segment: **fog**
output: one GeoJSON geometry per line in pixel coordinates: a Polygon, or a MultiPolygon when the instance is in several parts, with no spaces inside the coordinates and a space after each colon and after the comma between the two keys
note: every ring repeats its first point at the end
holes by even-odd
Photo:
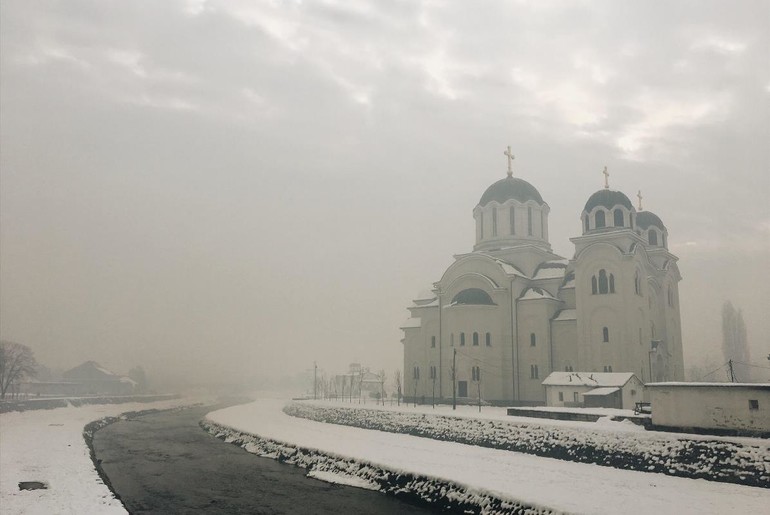
{"type": "Polygon", "coordinates": [[[401,324],[416,293],[436,282],[456,254],[470,251],[475,240],[472,211],[487,186],[506,175],[505,147],[515,153],[514,173],[536,186],[550,207],[550,241],[556,253],[572,258],[584,201],[603,184],[602,168],[608,166],[611,186],[633,199],[641,189],[644,207],[662,217],[683,276],[680,289],[685,365],[722,364],[720,310],[725,299],[744,312],[752,361],[769,366],[770,254],[770,4],[766,2],[506,2],[175,1],[161,2],[7,0],[0,9],[0,336],[32,347],[41,363],[64,370],[90,359],[121,373],[139,364],[159,383],[255,382],[308,371],[314,363],[331,374],[343,372],[351,361],[387,371],[402,366],[401,324]]]}

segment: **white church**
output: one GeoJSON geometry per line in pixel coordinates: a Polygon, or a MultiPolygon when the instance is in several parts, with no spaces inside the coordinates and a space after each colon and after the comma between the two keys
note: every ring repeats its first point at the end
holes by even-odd
{"type": "Polygon", "coordinates": [[[457,256],[432,289],[419,294],[409,309],[411,316],[402,326],[404,355],[404,396],[422,399],[451,399],[454,390],[459,400],[480,398],[491,403],[522,405],[545,403],[544,379],[553,371],[586,373],[633,372],[644,382],[684,380],[678,286],[681,279],[676,257],[668,250],[668,231],[658,215],[641,209],[641,193],[638,210],[624,193],[610,189],[605,168],[605,187],[589,197],[580,216],[582,235],[570,239],[576,248],[570,260],[554,254],[549,243],[548,216],[550,209],[538,190],[526,180],[513,176],[509,146],[507,177],[488,187],[473,210],[476,231],[474,251],[457,256]]]}

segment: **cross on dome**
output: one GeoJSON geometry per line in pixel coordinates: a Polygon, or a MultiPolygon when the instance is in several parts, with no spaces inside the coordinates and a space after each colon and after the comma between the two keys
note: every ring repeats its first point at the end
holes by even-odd
{"type": "Polygon", "coordinates": [[[604,184],[605,189],[608,189],[609,188],[609,184],[608,179],[609,175],[610,175],[607,169],[607,166],[605,166],[603,171],[602,173],[604,174],[605,178],[605,186],[604,184]]]}
{"type": "Polygon", "coordinates": [[[512,153],[510,145],[509,145],[504,153],[507,157],[508,165],[507,175],[508,177],[512,177],[512,160],[516,158],[515,157],[512,153]]]}

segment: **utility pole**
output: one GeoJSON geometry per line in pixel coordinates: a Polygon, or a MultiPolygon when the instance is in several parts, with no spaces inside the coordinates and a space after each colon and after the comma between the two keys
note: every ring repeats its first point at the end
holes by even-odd
{"type": "Polygon", "coordinates": [[[453,393],[453,410],[456,410],[456,353],[457,353],[456,349],[453,349],[453,356],[452,375],[452,379],[453,387],[452,385],[453,393]]]}
{"type": "Polygon", "coordinates": [[[432,408],[435,409],[435,390],[436,380],[435,369],[433,369],[432,380],[432,408]]]}
{"type": "Polygon", "coordinates": [[[728,360],[729,372],[731,382],[736,383],[737,381],[734,371],[732,358],[728,360]]]}
{"type": "Polygon", "coordinates": [[[317,363],[318,362],[314,361],[314,400],[317,400],[317,363]]]}

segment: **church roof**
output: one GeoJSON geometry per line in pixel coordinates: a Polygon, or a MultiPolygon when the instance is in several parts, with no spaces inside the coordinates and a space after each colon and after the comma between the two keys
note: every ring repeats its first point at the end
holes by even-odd
{"type": "Polygon", "coordinates": [[[584,208],[584,211],[589,212],[597,206],[601,206],[610,209],[617,205],[621,205],[632,211],[633,208],[632,203],[626,195],[619,191],[607,189],[605,188],[594,193],[589,198],[584,208]]]}
{"type": "Polygon", "coordinates": [[[405,321],[405,322],[401,324],[400,328],[402,329],[415,328],[420,328],[421,326],[421,319],[419,318],[410,318],[405,321]]]}
{"type": "Polygon", "coordinates": [[[573,321],[577,319],[576,309],[564,309],[559,311],[553,319],[555,321],[573,321]]]}
{"type": "Polygon", "coordinates": [[[501,204],[508,200],[513,199],[523,203],[530,200],[533,200],[540,204],[544,204],[542,197],[535,187],[525,180],[515,177],[510,176],[493,183],[484,193],[479,202],[479,206],[484,206],[490,202],[495,201],[501,204]]]}
{"type": "Polygon", "coordinates": [[[653,213],[648,211],[641,211],[637,212],[636,219],[636,225],[642,229],[646,229],[653,225],[663,230],[667,230],[659,217],[653,213]]]}
{"type": "Polygon", "coordinates": [[[550,293],[545,290],[541,288],[535,287],[528,287],[525,291],[521,297],[519,297],[519,300],[525,300],[548,299],[552,299],[557,300],[550,293]]]}

